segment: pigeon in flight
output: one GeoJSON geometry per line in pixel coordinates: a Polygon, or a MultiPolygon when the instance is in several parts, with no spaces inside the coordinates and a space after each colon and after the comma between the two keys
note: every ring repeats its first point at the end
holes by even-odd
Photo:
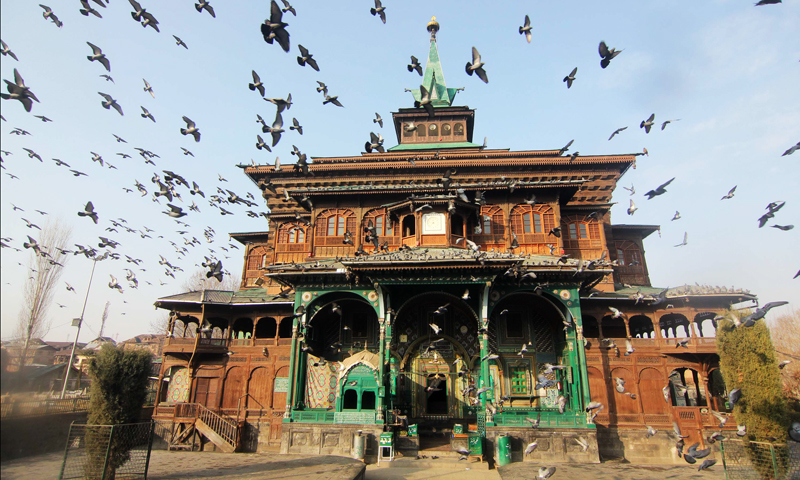
{"type": "Polygon", "coordinates": [[[562,155],[569,150],[569,148],[574,142],[574,140],[575,139],[571,140],[563,147],[559,150],[559,155],[562,155]]]}
{"type": "Polygon", "coordinates": [[[631,199],[629,208],[627,210],[628,215],[633,215],[638,208],[635,204],[633,200],[634,199],[631,199]]]}
{"type": "Polygon", "coordinates": [[[151,26],[156,32],[160,32],[157,19],[143,8],[140,5],[136,0],[128,0],[135,12],[131,12],[132,17],[135,21],[140,22],[143,27],[151,26]]]}
{"type": "Polygon", "coordinates": [[[8,46],[4,41],[0,40],[0,45],[2,48],[0,49],[0,53],[4,56],[8,55],[9,56],[15,60],[19,61],[18,60],[17,55],[12,52],[8,46]]]}
{"type": "Polygon", "coordinates": [[[742,318],[741,322],[744,327],[752,327],[757,320],[764,318],[767,313],[773,308],[788,304],[788,301],[779,301],[775,302],[770,302],[765,305],[746,317],[742,318]]]}
{"type": "Polygon", "coordinates": [[[38,154],[32,150],[27,148],[23,148],[27,153],[28,151],[28,157],[31,158],[35,158],[39,160],[40,162],[44,162],[43,161],[39,154],[38,154]]]}
{"type": "Polygon", "coordinates": [[[63,26],[63,22],[61,22],[51,8],[42,4],[39,4],[40,7],[44,9],[43,16],[46,20],[51,20],[56,26],[60,28],[63,26]]]}
{"type": "Polygon", "coordinates": [[[290,36],[286,28],[289,25],[282,21],[282,17],[283,11],[278,5],[275,0],[272,0],[271,4],[270,17],[264,21],[260,28],[263,38],[267,43],[272,44],[276,40],[283,50],[288,53],[290,50],[290,36]]]}
{"type": "Polygon", "coordinates": [[[676,211],[671,221],[679,220],[681,217],[680,212],[678,211],[676,211]]]}
{"type": "Polygon", "coordinates": [[[204,10],[206,10],[214,19],[215,17],[215,13],[213,8],[207,0],[199,0],[199,3],[196,3],[195,6],[196,10],[200,13],[204,10]]]}
{"type": "Polygon", "coordinates": [[[179,132],[183,135],[192,135],[197,143],[200,141],[200,134],[199,130],[196,125],[192,120],[185,116],[183,116],[182,119],[187,124],[187,128],[181,128],[179,132]]]}
{"type": "MultiPolygon", "coordinates": [[[[575,78],[575,76],[577,71],[577,67],[575,67],[571,72],[570,74],[564,77],[563,82],[566,82],[569,90],[575,78]]],[[[612,136],[613,138],[613,133],[612,136]]]]}
{"type": "Polygon", "coordinates": [[[627,125],[626,127],[622,127],[615,130],[611,135],[608,140],[610,141],[614,136],[620,133],[628,128],[627,125]]]}
{"type": "MultiPolygon", "coordinates": [[[[271,150],[270,146],[265,143],[263,139],[260,135],[257,135],[257,139],[256,148],[260,150],[265,149],[270,152],[271,152],[271,150]]],[[[269,127],[264,126],[266,127],[268,132],[269,127]]]]}
{"type": "Polygon", "coordinates": [[[31,100],[38,102],[40,102],[31,90],[25,84],[23,79],[16,68],[14,70],[14,84],[7,80],[3,80],[7,85],[7,89],[9,93],[0,93],[0,98],[7,100],[11,99],[20,101],[27,112],[31,112],[32,104],[31,100]]]}
{"type": "Polygon", "coordinates": [[[651,128],[654,124],[654,112],[647,120],[643,120],[640,124],[640,128],[644,128],[647,134],[648,133],[649,134],[651,128]]]}
{"type": "Polygon", "coordinates": [[[383,145],[384,140],[381,134],[376,135],[376,134],[370,131],[370,141],[365,143],[365,148],[368,153],[372,153],[373,150],[376,150],[381,153],[386,153],[383,145]]]}
{"type": "Polygon", "coordinates": [[[667,120],[662,123],[661,130],[663,131],[668,124],[677,121],[681,120],[679,119],[670,119],[672,120],[667,120]]]}
{"type": "Polygon", "coordinates": [[[110,81],[113,83],[115,83],[112,77],[106,74],[101,74],[100,77],[105,79],[106,81],[110,81]]]}
{"type": "Polygon", "coordinates": [[[430,95],[423,85],[420,85],[420,101],[414,101],[414,107],[417,108],[423,107],[427,112],[431,120],[434,116],[434,109],[432,104],[430,95]]]}
{"type": "Polygon", "coordinates": [[[324,96],[327,96],[328,94],[327,86],[323,82],[317,81],[318,85],[319,85],[316,89],[317,92],[319,92],[323,93],[324,96]]]}
{"type": "Polygon", "coordinates": [[[188,47],[182,39],[174,35],[172,35],[176,42],[176,45],[181,46],[188,50],[188,47]]]}
{"type": "Polygon", "coordinates": [[[532,39],[531,30],[532,29],[530,19],[526,14],[523,26],[519,26],[519,34],[522,35],[524,34],[528,43],[530,44],[532,39]]]}
{"type": "Polygon", "coordinates": [[[728,193],[721,198],[721,200],[729,199],[733,198],[735,190],[736,190],[737,186],[735,186],[731,189],[730,189],[728,193]]]}
{"type": "Polygon", "coordinates": [[[312,57],[313,57],[306,48],[298,44],[298,47],[300,51],[301,55],[297,57],[297,61],[300,66],[304,66],[307,64],[316,71],[318,72],[320,71],[317,63],[312,57]]]}
{"type": "Polygon", "coordinates": [[[282,0],[282,4],[283,3],[285,8],[282,9],[282,12],[285,13],[289,12],[296,16],[296,11],[292,5],[286,0],[282,0]]]}
{"type": "Polygon", "coordinates": [[[110,275],[111,279],[108,285],[110,289],[116,289],[120,292],[118,293],[123,293],[123,289],[122,288],[119,284],[116,278],[112,275],[110,275]]]}
{"type": "Polygon", "coordinates": [[[599,54],[602,59],[600,63],[602,68],[606,68],[610,63],[610,61],[622,52],[622,50],[617,51],[614,47],[609,49],[604,41],[601,41],[598,48],[599,54]]]}
{"type": "Polygon", "coordinates": [[[482,62],[481,57],[477,50],[473,45],[472,50],[472,62],[467,62],[465,69],[467,74],[471,76],[475,73],[483,82],[488,84],[488,78],[485,71],[482,67],[486,64],[482,62]]]}
{"type": "Polygon", "coordinates": [[[416,70],[419,74],[421,76],[423,76],[423,71],[422,67],[419,62],[419,61],[416,57],[412,55],[411,58],[411,63],[407,65],[408,72],[412,72],[416,70]]]}
{"type": "Polygon", "coordinates": [[[648,198],[648,200],[660,195],[666,193],[665,188],[676,178],[674,177],[663,184],[659,186],[655,189],[647,192],[645,194],[648,198]]]}
{"type": "Polygon", "coordinates": [[[117,102],[116,100],[109,95],[101,92],[97,92],[105,99],[100,104],[107,110],[113,107],[122,117],[124,114],[122,108],[117,102]]]}
{"type": "Polygon", "coordinates": [[[148,118],[152,120],[155,124],[156,121],[154,117],[145,107],[141,106],[139,107],[142,109],[143,113],[141,114],[142,118],[148,118]]]}
{"type": "Polygon", "coordinates": [[[783,156],[785,156],[793,154],[795,151],[800,150],[800,142],[797,143],[797,144],[791,147],[785,151],[782,155],[783,156]]]}
{"type": "Polygon", "coordinates": [[[303,128],[302,126],[296,118],[293,118],[292,121],[293,125],[288,128],[291,130],[296,130],[301,136],[303,133],[303,128]]]}
{"type": "Polygon", "coordinates": [[[324,102],[323,100],[323,105],[330,103],[340,107],[344,107],[343,106],[338,99],[338,95],[336,96],[330,96],[326,95],[324,102]]]}
{"type": "MultiPolygon", "coordinates": [[[[83,8],[79,9],[79,12],[83,15],[88,17],[89,14],[92,14],[99,18],[103,18],[101,14],[89,4],[88,0],[79,0],[83,8]]],[[[95,0],[100,6],[106,7],[106,5],[99,0],[95,0]]]]}
{"type": "Polygon", "coordinates": [[[281,134],[285,132],[283,128],[283,122],[282,117],[279,110],[276,114],[275,120],[269,130],[272,136],[273,141],[272,143],[272,147],[275,147],[281,138],[281,134]]]}
{"type": "Polygon", "coordinates": [[[291,108],[292,102],[292,96],[290,92],[286,99],[280,98],[265,98],[264,100],[274,104],[278,107],[278,113],[282,113],[285,109],[287,110],[291,108]]]}
{"type": "Polygon", "coordinates": [[[685,232],[684,234],[683,241],[680,243],[676,245],[673,246],[675,247],[686,246],[688,241],[688,232],[685,232]]]}
{"type": "Polygon", "coordinates": [[[370,13],[374,16],[378,15],[381,19],[384,25],[386,22],[386,16],[385,11],[386,7],[383,7],[380,0],[374,0],[375,4],[374,8],[370,8],[370,13]]]}
{"type": "Polygon", "coordinates": [[[206,272],[206,278],[216,278],[221,283],[223,274],[222,266],[222,262],[218,260],[218,261],[214,262],[210,267],[210,271],[206,272]]]}
{"type": "Polygon", "coordinates": [[[167,204],[167,205],[170,209],[169,211],[161,212],[171,217],[176,218],[180,218],[187,215],[185,212],[183,212],[181,207],[176,206],[172,204],[167,204]]]}
{"type": "Polygon", "coordinates": [[[144,85],[143,91],[149,93],[154,99],[155,97],[153,90],[151,86],[147,81],[146,79],[143,79],[144,85]]]}
{"type": "Polygon", "coordinates": [[[90,200],[85,206],[84,211],[78,212],[78,216],[91,218],[96,225],[98,222],[98,215],[94,210],[94,206],[90,200]]]}
{"type": "Polygon", "coordinates": [[[378,123],[381,128],[383,128],[383,120],[381,116],[376,112],[375,114],[376,118],[374,120],[373,118],[373,123],[378,123]]]}
{"type": "Polygon", "coordinates": [[[253,83],[248,84],[249,89],[252,91],[258,90],[263,98],[265,94],[265,88],[258,74],[253,70],[252,71],[253,83]]]}

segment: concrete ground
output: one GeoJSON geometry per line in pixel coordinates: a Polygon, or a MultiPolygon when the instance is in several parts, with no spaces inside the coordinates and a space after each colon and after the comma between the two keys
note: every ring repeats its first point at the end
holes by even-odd
{"type": "MultiPolygon", "coordinates": [[[[258,454],[229,454],[209,452],[173,452],[153,450],[148,478],[154,480],[199,479],[230,479],[234,480],[275,479],[343,480],[358,479],[365,466],[360,462],[343,457],[298,455],[258,454]]],[[[426,466],[419,468],[413,464],[402,467],[398,464],[391,466],[367,465],[365,480],[536,480],[540,465],[534,462],[516,463],[490,470],[466,463],[450,465],[443,462],[435,468],[426,466]]],[[[601,464],[559,464],[552,480],[590,478],[594,480],[721,480],[725,477],[720,464],[708,471],[698,472],[696,466],[684,465],[639,465],[608,462],[601,464]]],[[[0,476],[3,480],[28,479],[56,479],[59,475],[63,453],[52,453],[0,463],[0,476]]]]}

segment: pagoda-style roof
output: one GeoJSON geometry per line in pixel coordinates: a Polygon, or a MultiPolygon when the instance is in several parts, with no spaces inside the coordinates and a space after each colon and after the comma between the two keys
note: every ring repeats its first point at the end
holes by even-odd
{"type": "Polygon", "coordinates": [[[613,292],[592,291],[581,297],[581,302],[592,301],[637,301],[635,295],[641,293],[644,297],[640,302],[649,303],[656,300],[659,295],[666,289],[666,299],[702,298],[719,300],[725,303],[738,303],[746,301],[756,301],[757,297],[748,290],[732,287],[700,285],[686,285],[670,288],[663,288],[640,285],[622,285],[616,284],[613,292]]]}
{"type": "MultiPolygon", "coordinates": [[[[429,93],[434,107],[447,107],[453,105],[456,94],[464,88],[447,88],[436,42],[436,33],[439,29],[439,25],[434,16],[432,21],[428,26],[428,31],[431,32],[430,44],[427,61],[424,72],[423,78],[421,83],[429,93]]],[[[415,101],[419,101],[421,97],[421,93],[419,88],[415,89],[410,89],[415,101]]]]}
{"type": "Polygon", "coordinates": [[[259,232],[241,232],[229,233],[229,237],[235,240],[244,245],[250,243],[266,241],[268,238],[270,232],[266,231],[261,231],[259,232]]]}
{"type": "Polygon", "coordinates": [[[612,224],[611,226],[612,232],[620,232],[641,233],[642,239],[657,231],[660,231],[661,229],[660,225],[643,225],[621,224],[612,224]]]}
{"type": "Polygon", "coordinates": [[[231,306],[236,305],[290,305],[294,303],[294,293],[289,294],[287,298],[277,297],[271,294],[267,294],[266,289],[247,289],[236,291],[214,290],[205,290],[188,292],[159,298],[155,303],[155,307],[170,309],[183,304],[206,304],[227,305],[231,306]]]}

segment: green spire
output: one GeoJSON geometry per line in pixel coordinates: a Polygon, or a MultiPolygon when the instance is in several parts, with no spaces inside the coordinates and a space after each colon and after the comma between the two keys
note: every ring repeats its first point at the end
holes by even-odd
{"type": "MultiPolygon", "coordinates": [[[[436,40],[436,33],[439,29],[439,25],[434,16],[426,28],[431,34],[430,47],[427,62],[425,68],[422,84],[431,95],[433,107],[451,106],[457,93],[464,88],[447,88],[438,52],[436,40]]],[[[409,89],[416,101],[420,100],[420,89],[409,89]]]]}

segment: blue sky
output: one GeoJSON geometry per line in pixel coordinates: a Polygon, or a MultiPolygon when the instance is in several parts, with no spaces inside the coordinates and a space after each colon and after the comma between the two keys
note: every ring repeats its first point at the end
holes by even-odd
{"type": "MultiPolygon", "coordinates": [[[[81,340],[95,337],[106,300],[112,301],[105,333],[122,340],[149,330],[155,298],[177,293],[184,279],[170,280],[157,263],[159,252],[190,274],[210,247],[216,250],[228,271],[241,275],[241,249],[223,257],[228,232],[265,230],[265,220],[248,218],[243,207],[227,208],[236,214],[222,217],[205,202],[198,202],[201,212],[184,218],[203,245],[181,259],[168,242],[183,243],[174,221],[161,213],[166,207],[121,189],[139,180],[152,192],[152,173],[170,169],[199,184],[208,196],[219,186],[258,197],[258,190],[235,165],[252,161],[292,163],[292,144],[312,157],[359,154],[371,131],[381,132],[390,146],[396,143],[390,122],[381,130],[371,121],[377,111],[387,120],[398,108],[412,106],[412,97],[403,89],[419,87],[419,77],[405,69],[411,54],[424,60],[429,46],[425,25],[434,14],[441,25],[438,44],[447,85],[466,88],[455,101],[476,109],[475,141],[488,137],[488,147],[517,150],[556,149],[575,138],[572,150],[587,154],[651,152],[624,176],[613,200],[612,223],[662,224],[662,235],[653,234],[644,242],[653,285],[670,286],[692,283],[746,287],[766,301],[787,300],[798,306],[800,279],[791,280],[800,267],[800,154],[780,156],[800,139],[800,38],[797,34],[800,12],[797,2],[755,8],[752,1],[664,2],[505,2],[497,6],[475,1],[386,1],[387,24],[369,14],[370,2],[294,2],[299,16],[285,15],[293,49],[288,53],[263,41],[258,27],[270,11],[268,1],[213,2],[218,18],[196,12],[191,1],[141,2],[160,22],[161,34],[132,21],[128,2],[117,0],[101,11],[102,19],[80,16],[78,1],[50,0],[48,4],[65,24],[61,29],[44,20],[37,2],[3,2],[0,6],[1,37],[20,58],[1,57],[0,72],[10,80],[16,67],[39,100],[29,115],[16,101],[0,101],[0,135],[5,169],[0,176],[0,230],[18,249],[30,231],[20,217],[42,223],[38,208],[73,225],[73,243],[97,245],[99,235],[121,242],[118,252],[145,260],[138,290],[126,289],[123,295],[106,287],[111,273],[122,281],[127,263],[110,261],[98,263],[81,340]],[[282,116],[287,124],[296,116],[305,133],[287,132],[272,153],[256,150],[257,113],[271,124],[276,109],[247,88],[253,69],[259,73],[270,97],[293,96],[294,106],[282,116]],[[123,216],[133,228],[149,227],[165,238],[142,239],[136,234],[104,232],[110,219],[123,216]],[[788,202],[772,222],[799,227],[787,232],[756,225],[767,204],[778,199],[788,202]],[[489,85],[463,72],[474,45],[486,61],[489,85]],[[112,84],[101,78],[103,66],[85,59],[91,52],[87,41],[99,46],[111,61],[112,84]],[[596,48],[600,40],[624,51],[603,71],[596,48]],[[314,53],[322,72],[297,65],[298,42],[314,53]],[[656,120],[682,119],[647,135],[637,126],[653,112],[656,120]],[[184,114],[196,122],[203,136],[200,143],[179,134],[184,114]],[[346,108],[322,104],[316,81],[324,81],[346,108]],[[99,226],[75,215],[91,199],[101,219],[99,226]],[[642,193],[676,176],[666,195],[647,201],[642,193]],[[126,115],[102,109],[100,91],[118,99],[126,115]],[[532,18],[533,40],[529,45],[517,31],[527,13],[532,18]],[[144,163],[133,147],[143,147],[160,155],[156,167],[144,163]],[[57,157],[90,176],[75,178],[49,159],[57,157]],[[93,150],[118,167],[112,171],[90,161],[93,150]],[[577,79],[569,91],[561,78],[578,66],[577,79]],[[218,232],[213,245],[202,240],[206,225],[218,232]],[[157,123],[139,117],[141,105],[152,111],[157,123]],[[625,213],[631,197],[640,208],[631,218],[625,213]],[[28,158],[22,148],[38,151],[45,163],[28,158]],[[733,200],[719,200],[733,185],[739,185],[733,200]],[[143,77],[154,87],[155,99],[143,91],[143,77]],[[8,134],[17,127],[33,133],[24,137],[8,134]],[[171,35],[180,36],[190,48],[177,47],[171,35]],[[609,142],[608,135],[622,126],[630,127],[609,142]],[[675,249],[686,231],[689,245],[675,249]],[[179,147],[189,148],[196,157],[183,156],[179,147]],[[42,123],[32,115],[51,117],[52,123],[42,123]],[[125,138],[129,144],[117,144],[112,133],[125,138]],[[620,186],[637,187],[633,197],[620,186]],[[678,209],[683,219],[669,221],[678,209]],[[26,210],[13,212],[11,202],[26,210]]],[[[82,257],[71,257],[62,278],[76,287],[76,295],[59,286],[50,315],[53,327],[47,339],[62,341],[75,337],[69,319],[79,316],[92,263],[82,257]]],[[[2,337],[9,338],[17,321],[29,253],[2,249],[2,337]]],[[[180,187],[186,210],[193,197],[180,187]]]]}

